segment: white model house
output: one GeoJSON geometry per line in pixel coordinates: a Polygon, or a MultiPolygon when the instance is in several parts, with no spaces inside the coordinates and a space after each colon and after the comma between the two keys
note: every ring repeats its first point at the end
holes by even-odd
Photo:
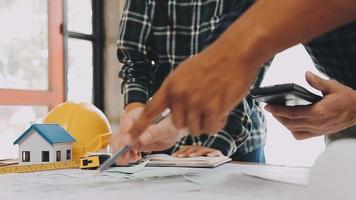
{"type": "Polygon", "coordinates": [[[67,161],[72,159],[72,145],[76,140],[65,130],[58,124],[33,124],[30,128],[25,131],[14,143],[19,145],[19,165],[52,163],[56,162],[67,161]]]}

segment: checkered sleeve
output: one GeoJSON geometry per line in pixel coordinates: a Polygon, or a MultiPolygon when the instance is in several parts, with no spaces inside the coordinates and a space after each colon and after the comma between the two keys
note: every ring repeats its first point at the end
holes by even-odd
{"type": "MultiPolygon", "coordinates": [[[[226,125],[220,130],[216,134],[202,135],[198,137],[194,137],[189,135],[184,137],[180,140],[170,149],[165,153],[171,154],[177,151],[185,145],[199,145],[210,148],[216,149],[220,151],[226,156],[231,157],[240,147],[245,149],[244,145],[255,136],[252,136],[255,130],[259,130],[255,126],[259,127],[263,122],[263,117],[259,120],[255,119],[251,119],[255,111],[253,110],[256,105],[246,99],[237,106],[229,113],[226,125]]],[[[248,152],[249,152],[261,146],[263,142],[258,142],[255,144],[249,144],[248,152]]],[[[261,133],[257,133],[257,137],[260,138],[261,137],[261,133]]]]}
{"type": "Polygon", "coordinates": [[[245,99],[229,113],[226,125],[220,130],[217,134],[209,136],[205,142],[204,140],[203,146],[220,150],[224,155],[229,156],[233,155],[237,150],[244,145],[247,140],[251,137],[251,133],[253,128],[252,123],[261,123],[257,121],[252,122],[251,115],[252,114],[251,110],[251,106],[255,106],[253,104],[249,104],[247,100],[245,99]]]}
{"type": "Polygon", "coordinates": [[[249,117],[244,112],[238,111],[240,109],[236,108],[230,112],[227,123],[224,128],[220,130],[217,134],[209,136],[207,140],[203,144],[203,146],[219,150],[225,155],[229,157],[233,155],[237,150],[239,148],[243,145],[246,140],[250,135],[251,129],[251,121],[249,117]]]}
{"type": "Polygon", "coordinates": [[[231,135],[223,130],[220,130],[217,134],[211,135],[202,135],[198,137],[194,137],[190,135],[186,136],[182,138],[171,148],[163,152],[163,153],[172,154],[179,150],[181,148],[186,145],[197,145],[215,149],[220,151],[226,156],[230,157],[237,149],[236,143],[231,135]]]}
{"type": "Polygon", "coordinates": [[[148,100],[151,93],[151,83],[153,66],[150,52],[151,24],[150,20],[151,12],[145,1],[139,0],[126,0],[122,17],[120,22],[119,37],[117,45],[117,55],[118,59],[123,65],[119,75],[119,77],[123,80],[121,88],[121,92],[123,93],[125,106],[130,103],[137,102],[146,103],[148,100]]]}
{"type": "MultiPolygon", "coordinates": [[[[168,150],[169,153],[173,153],[185,145],[201,145],[207,147],[216,149],[222,152],[226,156],[231,156],[239,151],[245,153],[251,152],[256,149],[263,146],[265,142],[266,130],[264,116],[257,102],[255,102],[250,96],[248,96],[229,113],[225,127],[213,135],[202,135],[198,137],[186,136],[176,143],[172,148],[168,150]]],[[[206,45],[213,43],[244,11],[245,11],[252,5],[254,1],[242,1],[233,11],[226,14],[220,19],[219,23],[207,40],[206,45]]],[[[266,69],[264,68],[259,74],[260,77],[256,80],[255,85],[259,85],[266,69]]]]}

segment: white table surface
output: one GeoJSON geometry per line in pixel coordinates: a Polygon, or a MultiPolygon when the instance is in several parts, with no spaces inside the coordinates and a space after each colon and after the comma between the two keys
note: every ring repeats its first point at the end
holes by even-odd
{"type": "MultiPolygon", "coordinates": [[[[307,191],[307,186],[296,185],[262,179],[242,174],[244,171],[263,175],[265,171],[278,179],[296,181],[307,178],[308,169],[300,168],[279,167],[266,165],[256,165],[229,163],[214,169],[190,169],[195,173],[203,173],[203,175],[189,178],[182,176],[166,178],[159,178],[142,180],[130,180],[122,181],[118,174],[113,173],[94,176],[95,171],[81,170],[60,170],[45,172],[39,172],[23,174],[12,174],[0,175],[0,200],[46,200],[50,199],[67,200],[122,200],[133,199],[141,200],[146,199],[163,200],[187,200],[194,199],[205,200],[236,199],[263,200],[268,199],[272,200],[287,199],[306,199],[307,191]]],[[[159,170],[165,170],[163,167],[159,170]]]]}

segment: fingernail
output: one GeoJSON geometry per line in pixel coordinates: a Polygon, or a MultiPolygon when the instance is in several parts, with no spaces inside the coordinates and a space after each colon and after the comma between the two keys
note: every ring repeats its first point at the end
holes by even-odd
{"type": "Polygon", "coordinates": [[[213,153],[208,153],[207,156],[210,157],[215,157],[215,154],[213,153]]]}
{"type": "Polygon", "coordinates": [[[189,153],[189,157],[195,157],[197,155],[194,153],[190,154],[189,153]]]}
{"type": "Polygon", "coordinates": [[[183,154],[179,154],[178,153],[177,157],[181,158],[185,156],[183,154]]]}

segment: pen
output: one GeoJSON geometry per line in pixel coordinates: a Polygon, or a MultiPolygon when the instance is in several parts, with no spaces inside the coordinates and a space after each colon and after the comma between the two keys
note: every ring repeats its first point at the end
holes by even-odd
{"type": "MultiPolygon", "coordinates": [[[[127,145],[122,148],[114,153],[111,157],[104,162],[98,169],[99,172],[102,172],[106,170],[121,156],[127,152],[130,148],[130,147],[131,146],[127,145]]],[[[167,108],[153,120],[152,124],[157,124],[164,119],[169,116],[170,112],[171,112],[169,108],[167,108]]]]}

